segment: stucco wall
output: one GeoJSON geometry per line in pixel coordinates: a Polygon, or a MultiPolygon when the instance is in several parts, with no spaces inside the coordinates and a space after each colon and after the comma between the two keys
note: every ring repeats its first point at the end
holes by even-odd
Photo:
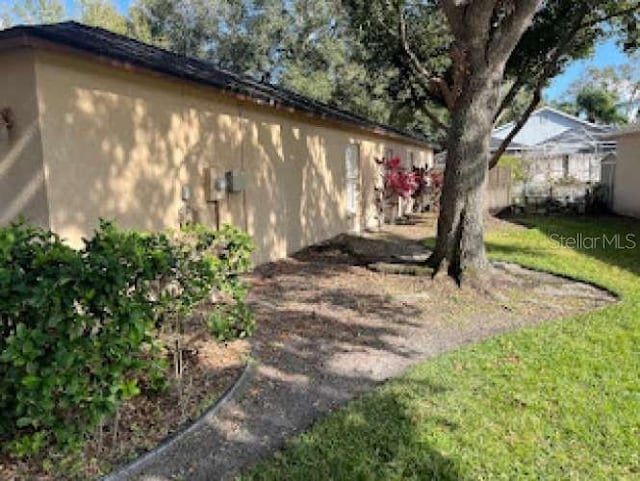
{"type": "Polygon", "coordinates": [[[45,183],[45,173],[42,161],[42,148],[39,124],[34,55],[32,49],[20,48],[12,51],[0,51],[0,108],[9,107],[13,114],[14,124],[10,131],[0,126],[0,225],[5,225],[23,215],[30,222],[46,227],[50,226],[45,183]]]}
{"type": "Polygon", "coordinates": [[[243,169],[247,176],[246,191],[238,194],[229,194],[220,206],[220,223],[232,223],[247,230],[254,237],[258,250],[255,260],[259,262],[280,258],[305,246],[353,228],[375,223],[374,185],[379,179],[373,157],[382,156],[389,147],[403,156],[412,149],[419,164],[432,162],[430,151],[321,121],[231,98],[205,88],[144,73],[127,71],[82,58],[48,51],[38,51],[36,64],[45,162],[49,172],[48,182],[52,228],[75,245],[94,228],[99,217],[116,219],[122,226],[149,229],[176,228],[179,224],[182,185],[190,185],[192,192],[190,206],[197,221],[215,226],[216,207],[205,200],[205,169],[212,168],[218,176],[231,169],[243,169]],[[351,143],[360,144],[362,202],[355,220],[347,217],[345,196],[346,184],[345,148],[351,143]]]}
{"type": "Polygon", "coordinates": [[[640,218],[640,133],[636,133],[618,138],[617,155],[615,173],[613,207],[615,212],[640,218]]]}

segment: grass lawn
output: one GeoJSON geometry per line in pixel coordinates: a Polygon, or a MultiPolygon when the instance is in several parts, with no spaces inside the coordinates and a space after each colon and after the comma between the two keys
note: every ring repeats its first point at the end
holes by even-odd
{"type": "Polygon", "coordinates": [[[607,480],[640,479],[640,222],[613,218],[572,219],[551,217],[525,219],[529,229],[507,225],[488,233],[487,242],[491,257],[594,282],[618,294],[622,301],[599,311],[500,336],[427,361],[317,423],[311,430],[292,441],[284,451],[245,474],[241,479],[270,480],[457,480],[538,479],[607,480]],[[610,239],[618,233],[622,244],[631,239],[638,243],[634,250],[603,247],[603,235],[610,239]],[[559,242],[569,237],[582,241],[583,248],[560,247],[559,242]],[[600,239],[597,247],[587,249],[596,237],[600,239]]]}

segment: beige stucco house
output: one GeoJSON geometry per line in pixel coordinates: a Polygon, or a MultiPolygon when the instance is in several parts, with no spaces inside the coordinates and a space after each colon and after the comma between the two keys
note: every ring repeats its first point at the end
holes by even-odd
{"type": "Polygon", "coordinates": [[[0,172],[0,224],[5,224],[21,216],[57,232],[75,246],[94,229],[100,217],[116,219],[120,226],[153,230],[179,227],[181,221],[194,220],[213,226],[230,222],[250,232],[257,246],[256,262],[276,259],[342,232],[372,227],[378,223],[374,189],[380,178],[375,159],[391,153],[417,165],[432,164],[432,150],[423,140],[277,87],[215,68],[211,64],[187,58],[99,29],[71,22],[61,24],[13,28],[0,32],[0,172]]]}
{"type": "Polygon", "coordinates": [[[613,187],[612,185],[613,199],[612,206],[615,213],[640,218],[640,124],[636,124],[622,129],[611,136],[617,141],[617,153],[612,175],[613,179],[613,187]]]}

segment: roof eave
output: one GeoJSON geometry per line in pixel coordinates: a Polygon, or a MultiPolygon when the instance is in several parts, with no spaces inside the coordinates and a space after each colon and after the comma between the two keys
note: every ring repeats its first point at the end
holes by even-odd
{"type": "Polygon", "coordinates": [[[603,140],[615,140],[624,137],[640,134],[640,125],[634,125],[629,127],[621,129],[615,132],[605,135],[601,137],[603,140]]]}
{"type": "Polygon", "coordinates": [[[67,53],[91,58],[118,68],[123,68],[130,71],[140,71],[174,79],[183,82],[188,82],[214,89],[217,93],[260,106],[273,108],[280,111],[302,115],[312,118],[345,126],[354,129],[408,143],[433,150],[436,148],[430,143],[409,135],[377,125],[371,127],[347,120],[342,120],[325,115],[296,108],[282,103],[273,98],[267,100],[233,91],[207,82],[194,79],[189,79],[161,70],[135,64],[129,61],[117,58],[106,53],[101,54],[41,37],[32,26],[18,26],[0,31],[0,51],[16,48],[30,47],[67,53]]]}

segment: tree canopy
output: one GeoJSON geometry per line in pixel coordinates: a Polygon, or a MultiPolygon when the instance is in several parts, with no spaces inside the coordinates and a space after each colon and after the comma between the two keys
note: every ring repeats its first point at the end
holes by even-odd
{"type": "Polygon", "coordinates": [[[421,113],[416,114],[409,95],[401,95],[395,85],[405,77],[399,64],[376,62],[375,57],[380,53],[368,47],[366,33],[353,25],[345,7],[340,1],[331,0],[192,0],[187,3],[175,0],[137,0],[132,9],[148,27],[153,39],[168,48],[185,54],[199,56],[212,61],[224,68],[274,82],[308,96],[360,114],[372,119],[430,135],[433,129],[421,113]]]}
{"type": "Polygon", "coordinates": [[[578,115],[583,114],[591,123],[614,124],[621,124],[626,122],[626,118],[618,112],[619,97],[616,93],[601,88],[589,87],[584,87],[576,96],[576,105],[578,115]]]}
{"type": "MultiPolygon", "coordinates": [[[[636,49],[638,42],[637,22],[639,5],[637,0],[609,1],[581,0],[577,1],[551,0],[542,2],[535,15],[507,62],[500,105],[496,113],[496,124],[514,120],[520,127],[541,102],[543,89],[573,61],[588,57],[598,42],[616,36],[626,51],[636,49]]],[[[454,74],[450,55],[451,35],[448,25],[443,19],[443,5],[448,2],[403,0],[398,1],[376,0],[345,0],[353,25],[366,33],[367,46],[377,53],[373,57],[377,64],[403,64],[405,75],[402,80],[417,110],[428,111],[443,122],[440,131],[443,135],[447,130],[447,115],[441,111],[447,106],[454,74]]],[[[492,159],[492,164],[497,163],[498,155],[492,159]]],[[[506,7],[513,2],[500,2],[506,7]]]]}
{"type": "Polygon", "coordinates": [[[551,105],[569,114],[581,116],[592,121],[609,124],[621,124],[635,121],[640,107],[640,66],[638,66],[638,53],[630,53],[628,62],[613,66],[598,67],[594,66],[587,69],[582,75],[572,82],[560,98],[550,101],[551,105]]]}
{"type": "MultiPolygon", "coordinates": [[[[73,16],[67,7],[67,3],[60,0],[19,0],[0,13],[0,19],[6,28],[14,23],[25,24],[38,24],[59,22],[73,16]]],[[[78,20],[88,25],[97,26],[122,34],[130,34],[131,21],[124,15],[118,12],[111,0],[74,0],[71,4],[78,20]]]]}

